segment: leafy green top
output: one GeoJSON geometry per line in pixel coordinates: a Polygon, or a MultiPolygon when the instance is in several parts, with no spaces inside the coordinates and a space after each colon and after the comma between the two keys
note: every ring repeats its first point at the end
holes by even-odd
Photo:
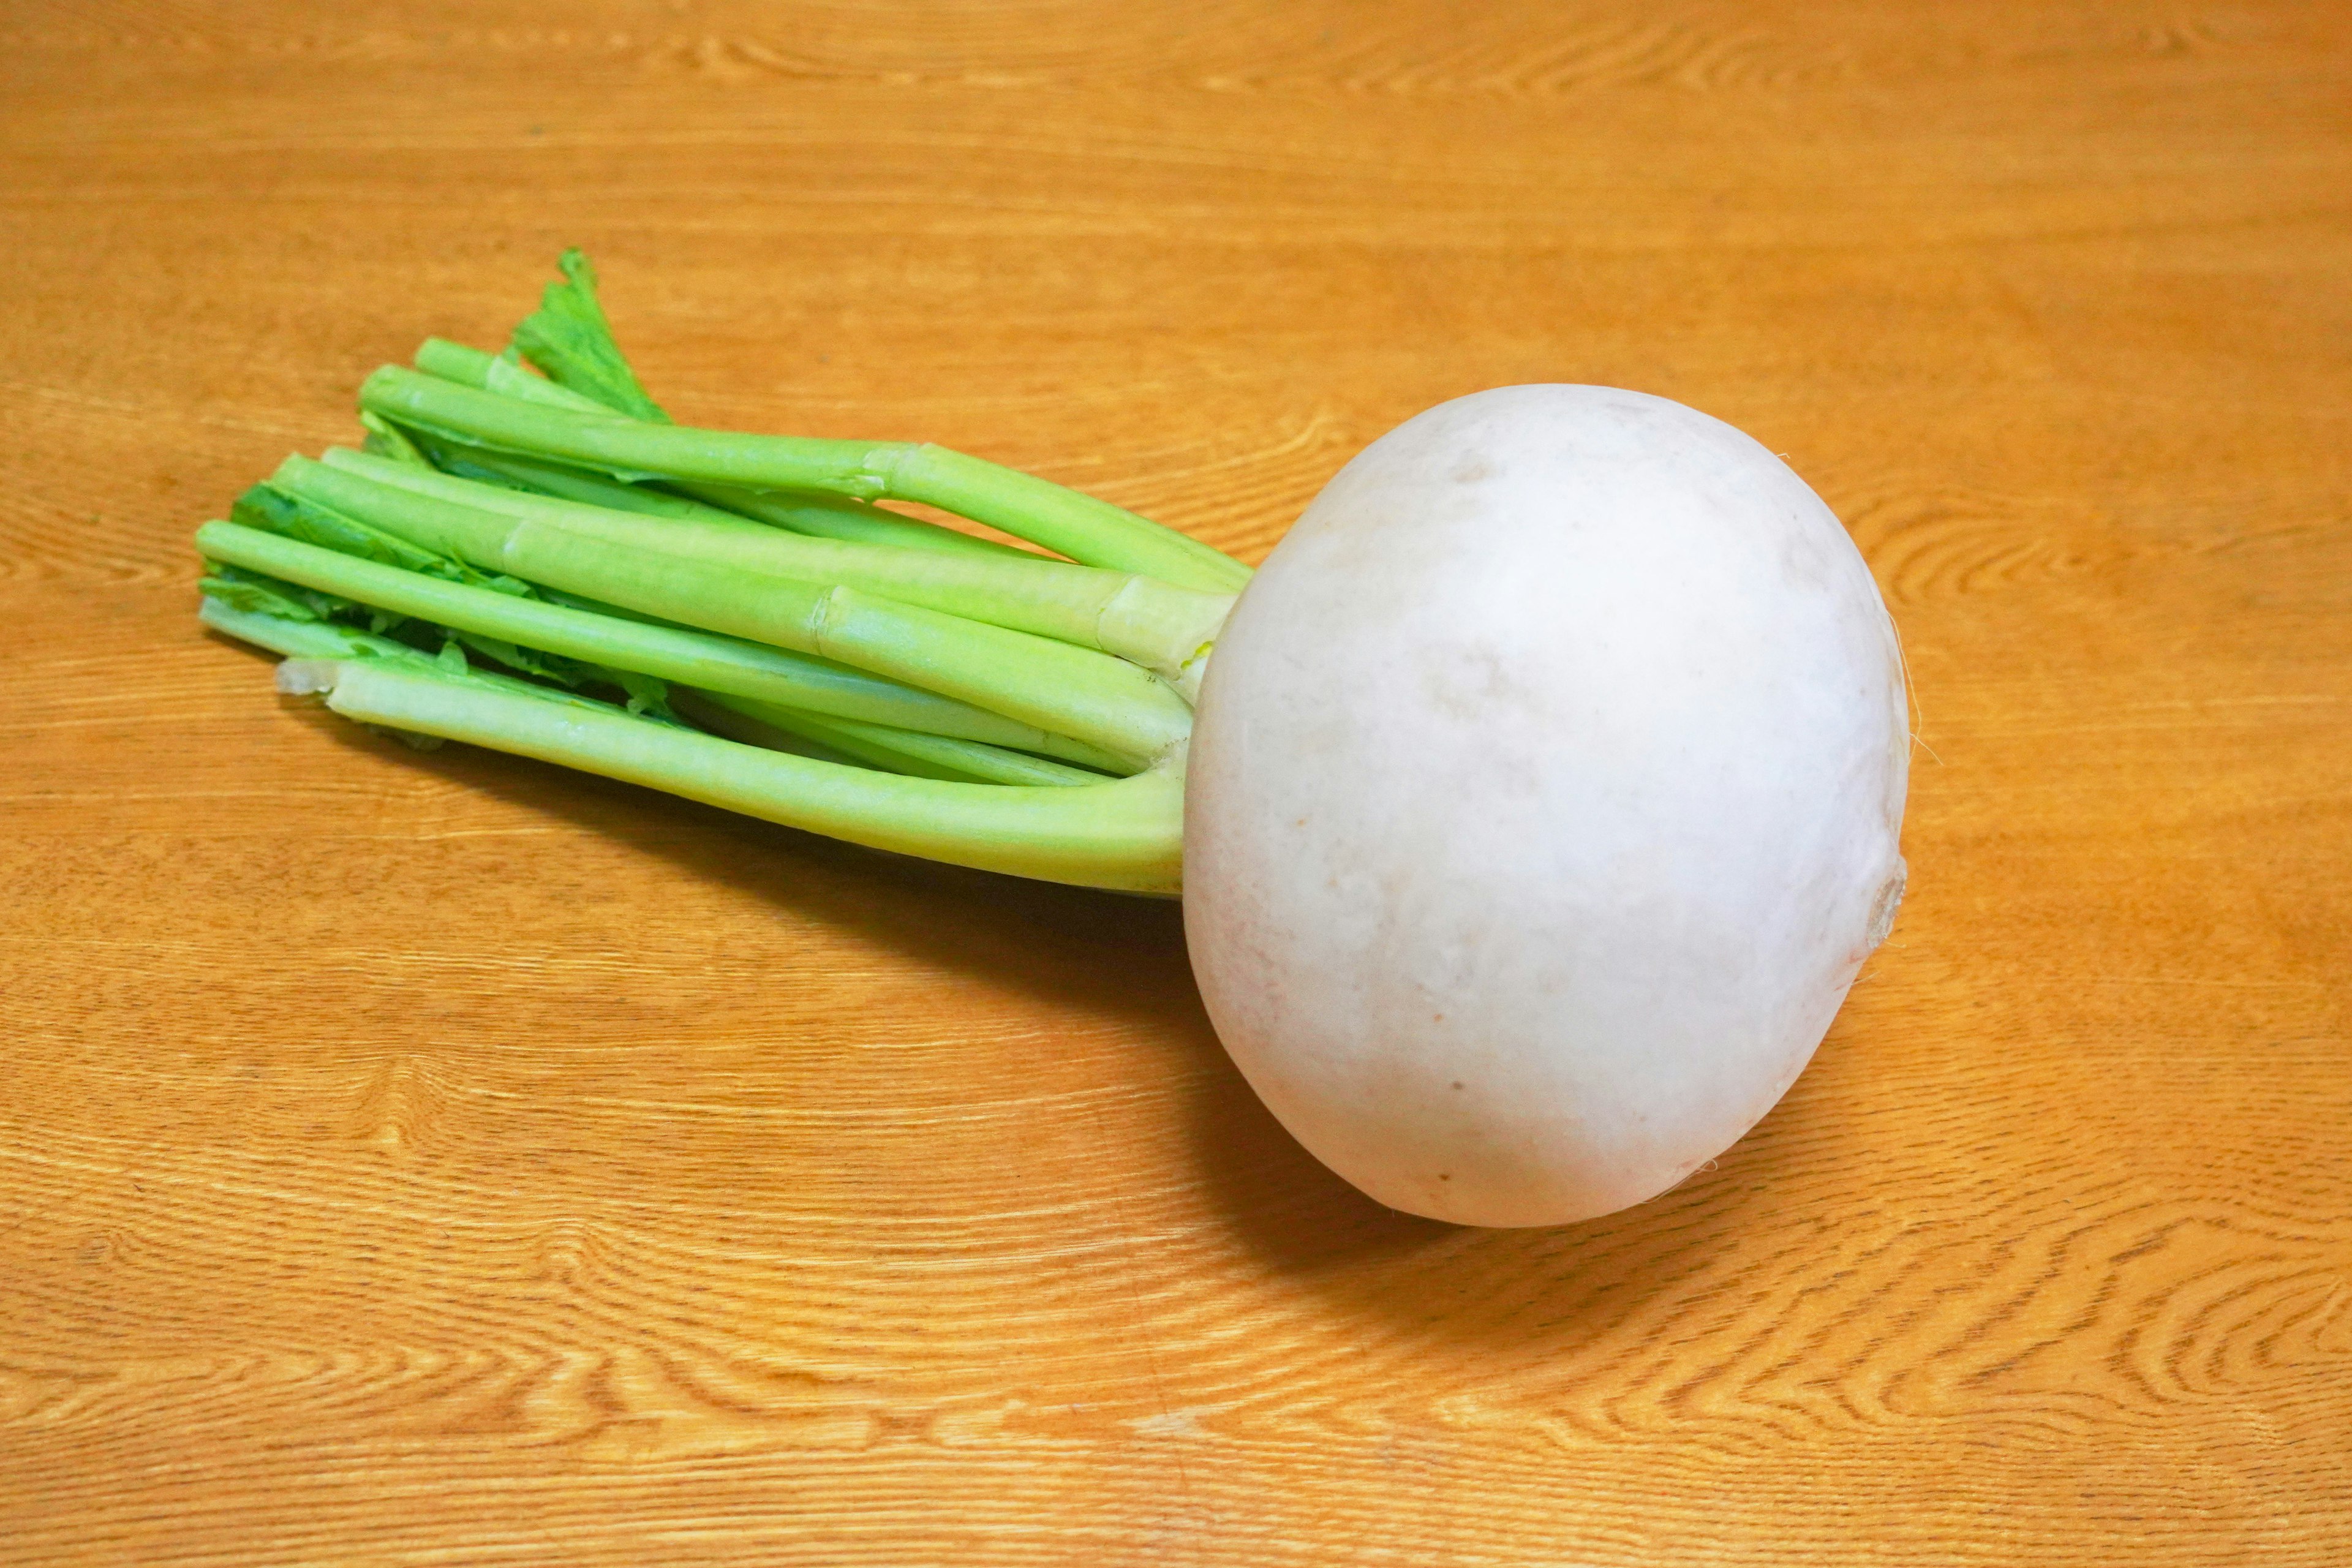
{"type": "Polygon", "coordinates": [[[523,355],[558,384],[629,416],[659,423],[670,423],[668,415],[648,396],[618,348],[597,296],[594,268],[577,247],[566,250],[558,261],[565,280],[546,285],[539,310],[516,327],[512,341],[523,355]]]}

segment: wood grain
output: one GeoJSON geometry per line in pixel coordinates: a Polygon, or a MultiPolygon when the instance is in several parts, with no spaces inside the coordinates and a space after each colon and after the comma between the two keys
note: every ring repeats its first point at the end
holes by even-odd
{"type": "Polygon", "coordinates": [[[2278,1563],[2352,1562],[2352,26],[2338,5],[1972,5],[1128,4],[43,5],[0,12],[0,966],[8,996],[0,1126],[0,1562],[26,1563],[2278,1563]],[[1192,994],[1173,910],[887,859],[478,752],[414,754],[272,697],[263,660],[197,631],[186,533],[289,450],[348,439],[356,380],[429,331],[495,342],[572,242],[598,255],[613,308],[659,396],[704,423],[939,440],[1052,474],[1255,555],[1358,445],[1434,400],[1517,380],[1612,382],[1688,400],[1781,450],[1852,525],[1901,621],[1919,702],[1910,903],[1807,1076],[1715,1170],[1627,1215],[1556,1232],[1456,1231],[1377,1209],[1291,1145],[1225,1062],[1192,994]]]}

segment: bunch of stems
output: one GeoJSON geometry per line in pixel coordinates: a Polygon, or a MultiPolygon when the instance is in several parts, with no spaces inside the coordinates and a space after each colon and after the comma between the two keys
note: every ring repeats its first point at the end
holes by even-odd
{"type": "Polygon", "coordinates": [[[205,624],[286,656],[279,688],[424,744],[457,740],[572,766],[861,844],[1017,875],[1139,892],[1179,891],[1183,761],[1201,672],[1248,568],[1203,544],[1076,490],[935,446],[726,433],[677,426],[647,395],[613,338],[586,260],[574,251],[501,355],[428,339],[412,368],[382,367],[360,392],[366,447],[294,457],[199,532],[205,624]],[[891,510],[888,501],[924,503],[1034,547],[1024,549],[891,510]]]}

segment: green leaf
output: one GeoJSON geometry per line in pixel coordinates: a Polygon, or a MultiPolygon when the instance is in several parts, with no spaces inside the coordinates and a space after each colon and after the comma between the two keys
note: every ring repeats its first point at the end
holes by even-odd
{"type": "Polygon", "coordinates": [[[558,261],[565,281],[547,285],[539,310],[516,327],[513,345],[554,383],[632,417],[669,424],[668,416],[647,395],[614,340],[597,295],[594,268],[582,251],[572,247],[558,261]]]}
{"type": "Polygon", "coordinates": [[[627,670],[600,668],[598,672],[621,689],[626,697],[625,707],[629,712],[666,719],[673,722],[680,722],[670,709],[667,684],[660,679],[627,670]]]}
{"type": "Polygon", "coordinates": [[[507,640],[457,630],[446,634],[486,658],[520,673],[547,679],[571,689],[589,683],[594,677],[593,668],[580,662],[518,645],[507,640]]]}
{"type": "MultiPolygon", "coordinates": [[[[496,665],[572,689],[602,685],[624,692],[626,711],[660,723],[686,727],[669,705],[667,684],[656,679],[526,647],[506,640],[415,620],[357,602],[303,587],[229,564],[209,562],[198,587],[205,595],[242,613],[320,627],[365,619],[375,637],[397,628],[409,643],[401,652],[414,651],[447,676],[478,675],[466,655],[468,648],[496,665]],[[424,651],[438,643],[438,654],[424,651]]],[[[368,657],[393,651],[391,647],[352,644],[354,652],[368,657]]]]}
{"type": "Polygon", "coordinates": [[[434,572],[441,558],[407,542],[358,521],[320,504],[267,482],[250,488],[232,505],[231,521],[360,558],[411,571],[434,572]]]}
{"type": "Polygon", "coordinates": [[[457,559],[437,553],[269,482],[251,487],[232,507],[232,521],[375,563],[524,598],[540,597],[538,588],[509,574],[488,573],[457,559]]]}
{"type": "Polygon", "coordinates": [[[469,668],[463,650],[468,649],[519,674],[539,678],[572,690],[588,685],[615,688],[624,694],[628,713],[684,728],[686,722],[670,708],[667,683],[652,677],[567,658],[482,635],[436,626],[430,630],[445,639],[437,661],[446,673],[465,673],[469,668]]]}
{"type": "Polygon", "coordinates": [[[207,574],[197,584],[201,595],[247,614],[259,614],[308,624],[320,624],[326,618],[293,595],[299,592],[285,584],[275,584],[233,567],[207,562],[207,574]]]}
{"type": "Polygon", "coordinates": [[[237,609],[305,622],[352,621],[365,617],[379,623],[373,628],[378,633],[404,624],[407,619],[338,595],[291,584],[242,567],[207,561],[207,574],[199,584],[201,592],[237,609]]]}
{"type": "Polygon", "coordinates": [[[367,434],[362,448],[371,453],[414,466],[428,468],[433,466],[408,435],[393,423],[371,412],[362,411],[360,420],[367,434]]]}

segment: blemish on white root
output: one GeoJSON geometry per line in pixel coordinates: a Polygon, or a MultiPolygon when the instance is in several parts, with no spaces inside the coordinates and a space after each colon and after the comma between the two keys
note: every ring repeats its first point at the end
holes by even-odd
{"type": "Polygon", "coordinates": [[[1890,933],[1907,884],[1907,861],[1898,857],[1893,872],[1875,895],[1865,937],[1865,952],[1875,950],[1890,933]]]}

